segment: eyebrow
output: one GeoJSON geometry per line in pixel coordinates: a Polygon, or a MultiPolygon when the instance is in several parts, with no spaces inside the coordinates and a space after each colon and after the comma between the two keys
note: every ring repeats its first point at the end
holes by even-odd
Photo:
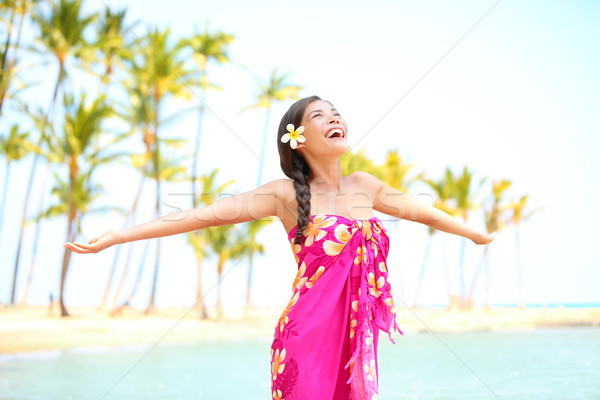
{"type": "MultiPolygon", "coordinates": [[[[323,110],[321,109],[316,109],[318,110],[314,110],[309,113],[308,116],[311,116],[309,115],[315,112],[323,112],[323,110]]],[[[331,111],[337,111],[337,109],[333,108],[332,107],[331,111]]]]}

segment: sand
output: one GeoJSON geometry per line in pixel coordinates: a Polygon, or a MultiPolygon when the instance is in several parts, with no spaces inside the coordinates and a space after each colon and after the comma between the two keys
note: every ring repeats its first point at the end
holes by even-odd
{"type": "MultiPolygon", "coordinates": [[[[245,312],[241,310],[229,310],[221,320],[200,320],[196,311],[188,309],[162,309],[150,316],[144,315],[143,310],[127,309],[120,315],[112,317],[105,311],[87,308],[70,308],[71,317],[60,318],[56,310],[50,311],[47,307],[29,306],[12,307],[0,305],[0,354],[93,347],[140,345],[178,344],[212,340],[271,339],[281,310],[255,309],[245,312]]],[[[551,308],[504,308],[476,309],[468,311],[448,310],[440,308],[422,309],[399,308],[397,322],[405,334],[432,331],[436,333],[455,332],[509,330],[528,330],[546,327],[573,326],[589,326],[600,327],[600,308],[576,308],[555,307],[551,308]]],[[[400,336],[394,332],[393,337],[400,336]]]]}

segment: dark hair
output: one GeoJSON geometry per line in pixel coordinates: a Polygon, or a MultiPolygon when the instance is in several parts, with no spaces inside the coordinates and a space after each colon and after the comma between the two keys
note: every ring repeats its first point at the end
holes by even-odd
{"type": "Polygon", "coordinates": [[[280,165],[284,174],[292,180],[296,190],[296,194],[298,217],[295,240],[294,244],[301,244],[302,233],[309,223],[310,213],[310,201],[311,195],[309,183],[310,169],[309,165],[299,153],[291,148],[289,143],[281,143],[281,137],[287,133],[287,124],[293,124],[296,130],[301,123],[305,111],[307,107],[311,102],[322,99],[317,96],[310,96],[301,99],[292,104],[288,110],[283,116],[279,125],[277,139],[277,143],[280,159],[280,165]]]}

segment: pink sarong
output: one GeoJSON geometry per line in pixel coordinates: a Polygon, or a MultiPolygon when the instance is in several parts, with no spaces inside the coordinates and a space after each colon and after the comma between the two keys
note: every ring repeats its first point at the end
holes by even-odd
{"type": "Polygon", "coordinates": [[[276,400],[372,400],[377,399],[378,385],[377,347],[379,330],[386,332],[393,343],[391,332],[393,328],[402,334],[396,323],[395,316],[396,312],[390,290],[386,261],[389,248],[389,237],[377,216],[367,220],[355,220],[332,214],[311,215],[311,221],[303,233],[301,245],[293,245],[297,227],[293,228],[288,235],[298,266],[298,272],[293,283],[291,300],[283,312],[276,326],[271,351],[271,397],[276,400]]]}

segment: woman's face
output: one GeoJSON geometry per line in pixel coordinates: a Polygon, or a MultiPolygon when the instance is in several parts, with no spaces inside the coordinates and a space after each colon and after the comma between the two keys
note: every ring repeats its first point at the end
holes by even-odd
{"type": "Polygon", "coordinates": [[[336,109],[327,101],[317,100],[310,103],[307,107],[304,113],[301,124],[305,128],[303,134],[307,140],[303,143],[298,145],[297,150],[305,157],[324,155],[331,155],[342,156],[347,150],[347,124],[336,109]]]}

